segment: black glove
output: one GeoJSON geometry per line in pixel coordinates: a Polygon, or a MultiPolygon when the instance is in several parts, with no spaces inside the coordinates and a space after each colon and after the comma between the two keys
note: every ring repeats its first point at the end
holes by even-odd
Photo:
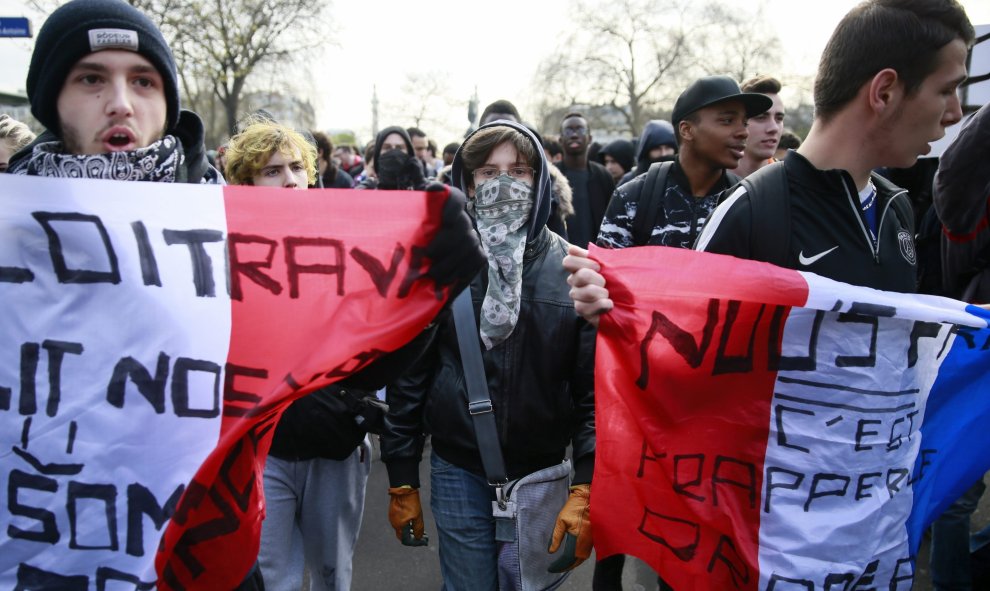
{"type": "Polygon", "coordinates": [[[381,154],[375,166],[378,175],[379,189],[388,190],[423,190],[425,183],[421,161],[413,155],[409,155],[402,151],[395,149],[381,154]]]}
{"type": "Polygon", "coordinates": [[[467,285],[481,270],[486,264],[487,260],[470,217],[466,210],[466,199],[464,193],[456,188],[433,182],[426,187],[426,191],[449,192],[448,196],[442,210],[441,226],[431,242],[426,246],[426,253],[432,262],[427,274],[440,286],[454,285],[459,286],[467,285]]]}

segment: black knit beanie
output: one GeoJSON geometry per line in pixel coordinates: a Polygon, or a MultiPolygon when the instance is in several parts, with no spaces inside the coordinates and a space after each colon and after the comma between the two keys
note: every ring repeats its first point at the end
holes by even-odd
{"type": "Polygon", "coordinates": [[[69,72],[79,59],[93,52],[108,49],[123,49],[137,52],[154,65],[163,79],[167,114],[166,129],[172,129],[178,119],[180,107],[175,61],[166,41],[157,27],[146,15],[122,0],[72,0],[55,10],[48,18],[38,34],[27,77],[27,92],[33,116],[49,130],[60,134],[57,101],[69,72]]]}

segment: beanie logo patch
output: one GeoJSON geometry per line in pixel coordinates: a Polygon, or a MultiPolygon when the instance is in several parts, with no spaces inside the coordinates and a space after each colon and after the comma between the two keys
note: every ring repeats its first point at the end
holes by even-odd
{"type": "Polygon", "coordinates": [[[138,33],[132,30],[118,29],[93,29],[88,31],[91,52],[109,49],[124,49],[134,51],[138,51],[138,33]]]}

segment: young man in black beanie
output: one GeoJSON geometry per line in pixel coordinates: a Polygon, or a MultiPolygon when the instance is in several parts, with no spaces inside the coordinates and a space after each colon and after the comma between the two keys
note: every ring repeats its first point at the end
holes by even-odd
{"type": "Polygon", "coordinates": [[[126,180],[204,183],[222,182],[222,178],[206,159],[202,121],[192,112],[180,110],[175,60],[162,34],[148,17],[122,0],[73,0],[52,12],[39,33],[28,72],[27,87],[32,113],[49,131],[12,158],[10,173],[45,176],[77,176],[80,169],[87,177],[126,180]]]}

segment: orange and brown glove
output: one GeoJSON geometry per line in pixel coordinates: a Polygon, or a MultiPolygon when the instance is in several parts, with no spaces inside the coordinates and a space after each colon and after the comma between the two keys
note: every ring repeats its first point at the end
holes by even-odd
{"type": "Polygon", "coordinates": [[[389,508],[389,521],[395,530],[396,536],[403,545],[410,546],[428,546],[428,536],[425,535],[422,509],[418,490],[407,485],[399,487],[389,488],[389,494],[391,498],[389,508]]]}
{"type": "Polygon", "coordinates": [[[592,527],[590,519],[590,484],[583,484],[570,487],[570,495],[559,513],[557,518],[548,552],[555,553],[560,547],[562,540],[564,544],[563,552],[548,568],[549,572],[558,573],[573,569],[579,565],[590,556],[593,544],[592,527]]]}

